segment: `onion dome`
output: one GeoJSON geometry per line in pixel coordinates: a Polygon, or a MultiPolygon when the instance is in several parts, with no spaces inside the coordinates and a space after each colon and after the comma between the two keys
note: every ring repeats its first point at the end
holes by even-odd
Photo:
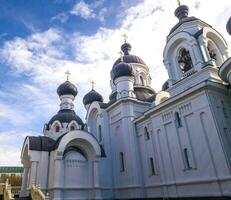
{"type": "Polygon", "coordinates": [[[103,98],[102,95],[101,95],[93,89],[91,91],[86,94],[83,98],[83,104],[85,105],[90,104],[95,101],[102,102],[103,102],[103,98]]]}
{"type": "Polygon", "coordinates": [[[175,13],[174,13],[176,17],[180,20],[181,20],[188,17],[189,10],[188,6],[184,5],[180,5],[175,11],[175,13]]]}
{"type": "Polygon", "coordinates": [[[227,31],[231,36],[231,16],[228,21],[226,27],[227,31]]]}
{"type": "Polygon", "coordinates": [[[70,82],[68,81],[65,82],[58,87],[57,92],[59,96],[66,95],[73,95],[75,97],[77,95],[78,91],[76,86],[70,82]]]}
{"type": "MultiPolygon", "coordinates": [[[[144,65],[146,65],[144,61],[140,58],[138,56],[132,55],[129,54],[131,50],[132,47],[131,44],[127,43],[124,43],[121,47],[121,49],[124,55],[123,57],[123,62],[128,63],[136,63],[144,65]]],[[[120,58],[116,60],[113,66],[113,67],[119,63],[122,62],[121,59],[122,58],[120,58]]]]}
{"type": "Polygon", "coordinates": [[[127,63],[123,62],[121,62],[119,63],[113,67],[111,74],[111,78],[114,80],[119,77],[126,76],[134,76],[134,74],[132,66],[127,63]]]}
{"type": "Polygon", "coordinates": [[[76,114],[74,110],[66,109],[62,109],[64,110],[60,110],[56,115],[52,117],[48,124],[48,125],[52,125],[56,120],[60,122],[61,123],[68,123],[68,124],[72,121],[78,122],[76,123],[83,126],[84,124],[80,117],[77,115],[76,114]]]}
{"type": "Polygon", "coordinates": [[[170,34],[172,33],[180,26],[184,23],[197,20],[199,19],[193,16],[189,17],[188,14],[189,14],[189,10],[188,6],[184,5],[180,5],[177,9],[176,7],[175,14],[174,12],[175,16],[179,19],[179,22],[171,29],[170,34]]]}
{"type": "Polygon", "coordinates": [[[168,79],[162,86],[162,91],[166,91],[169,87],[168,79]]]}

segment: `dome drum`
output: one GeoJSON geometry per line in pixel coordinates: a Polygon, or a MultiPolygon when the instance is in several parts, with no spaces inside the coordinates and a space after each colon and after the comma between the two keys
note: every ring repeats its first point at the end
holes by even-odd
{"type": "Polygon", "coordinates": [[[84,126],[84,124],[80,117],[77,115],[76,115],[75,111],[67,109],[62,109],[64,110],[60,110],[56,115],[52,117],[48,124],[49,127],[52,126],[55,121],[57,121],[61,123],[61,124],[65,123],[69,123],[68,124],[72,122],[73,121],[75,122],[82,127],[84,126]]]}

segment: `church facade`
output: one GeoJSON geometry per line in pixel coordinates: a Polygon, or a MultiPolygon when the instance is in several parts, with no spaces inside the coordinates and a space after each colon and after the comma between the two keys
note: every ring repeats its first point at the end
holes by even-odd
{"type": "Polygon", "coordinates": [[[231,83],[225,83],[219,76],[219,69],[223,69],[221,77],[230,77],[231,65],[223,66],[228,60],[228,49],[227,44],[222,35],[200,19],[188,16],[188,6],[181,5],[176,9],[175,14],[179,21],[171,30],[168,36],[163,55],[164,64],[168,72],[169,78],[163,85],[162,91],[156,93],[151,87],[151,77],[148,67],[142,59],[137,56],[130,54],[131,46],[127,41],[121,47],[123,54],[114,64],[112,68],[110,85],[112,90],[109,102],[105,103],[101,95],[93,89],[83,97],[83,102],[87,111],[85,124],[75,112],[73,102],[78,92],[76,86],[67,81],[58,87],[57,92],[61,101],[60,110],[44,127],[43,136],[36,137],[28,136],[25,140],[22,150],[21,159],[24,169],[21,197],[27,197],[32,184],[39,184],[44,194],[49,193],[50,198],[56,200],[97,199],[181,199],[186,199],[194,197],[201,199],[205,197],[218,199],[231,197],[231,110],[229,90],[231,83]]]}

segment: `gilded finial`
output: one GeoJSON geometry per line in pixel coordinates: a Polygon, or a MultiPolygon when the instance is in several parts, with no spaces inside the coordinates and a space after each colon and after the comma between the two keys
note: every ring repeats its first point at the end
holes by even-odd
{"type": "Polygon", "coordinates": [[[93,80],[89,83],[91,83],[92,91],[94,89],[95,83],[93,80]]]}
{"type": "Polygon", "coordinates": [[[181,4],[180,0],[177,0],[178,4],[179,7],[181,4]]]}
{"type": "Polygon", "coordinates": [[[68,71],[70,70],[68,70],[65,72],[67,81],[69,81],[69,76],[72,74],[68,71]]]}
{"type": "Polygon", "coordinates": [[[122,36],[124,40],[124,43],[126,43],[128,38],[128,36],[124,33],[122,36]]]}
{"type": "Polygon", "coordinates": [[[123,62],[123,58],[124,54],[121,50],[119,53],[121,62],[123,62]]]}

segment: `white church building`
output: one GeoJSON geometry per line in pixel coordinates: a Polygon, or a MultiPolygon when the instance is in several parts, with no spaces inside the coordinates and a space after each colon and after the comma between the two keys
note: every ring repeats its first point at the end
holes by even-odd
{"type": "MultiPolygon", "coordinates": [[[[31,136],[26,137],[21,154],[21,160],[24,167],[23,180],[20,197],[27,197],[33,183],[39,185],[44,194],[49,193],[51,200],[106,199],[199,199],[231,199],[231,99],[230,95],[231,73],[231,61],[228,57],[228,48],[225,40],[220,33],[198,18],[188,16],[188,6],[181,5],[176,9],[175,14],[179,21],[170,31],[163,54],[163,60],[168,73],[169,79],[165,82],[161,91],[157,93],[151,87],[151,75],[148,67],[142,59],[137,56],[130,54],[131,46],[127,41],[121,47],[123,54],[112,66],[110,86],[112,91],[108,102],[103,102],[102,96],[93,89],[83,97],[83,102],[87,111],[85,123],[75,112],[73,102],[78,92],[77,87],[67,80],[56,89],[61,102],[59,110],[44,127],[43,135],[37,137],[31,136]]],[[[231,28],[230,22],[227,27],[231,33],[231,28]]]]}

